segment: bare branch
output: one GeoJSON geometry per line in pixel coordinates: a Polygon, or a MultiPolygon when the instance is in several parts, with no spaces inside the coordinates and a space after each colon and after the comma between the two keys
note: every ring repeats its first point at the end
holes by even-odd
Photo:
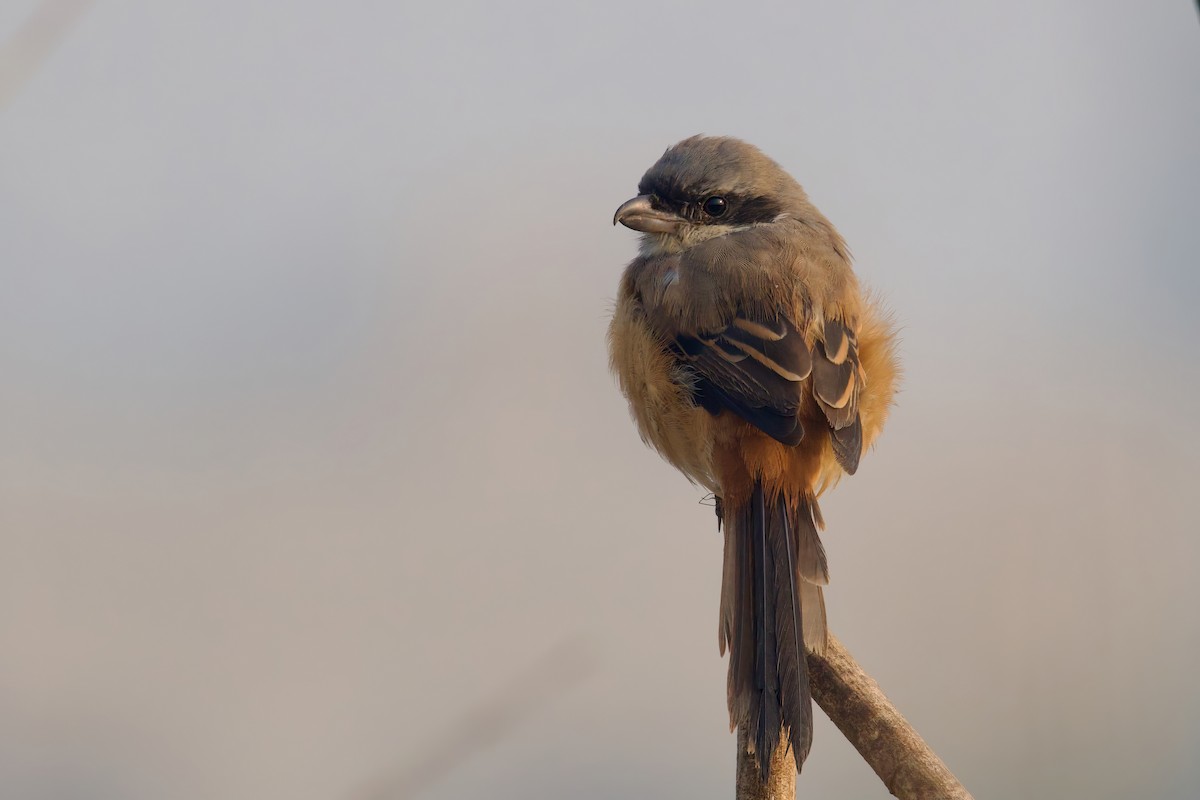
{"type": "Polygon", "coordinates": [[[753,756],[748,751],[749,740],[747,734],[739,728],[736,788],[736,800],[794,800],[796,793],[796,777],[795,762],[786,736],[781,737],[781,746],[777,747],[773,756],[767,781],[762,781],[760,771],[753,756]]]}

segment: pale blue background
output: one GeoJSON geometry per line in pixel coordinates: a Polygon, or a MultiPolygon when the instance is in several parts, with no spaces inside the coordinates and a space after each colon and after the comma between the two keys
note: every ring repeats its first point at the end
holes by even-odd
{"type": "MultiPolygon", "coordinates": [[[[720,541],[701,494],[640,445],[607,371],[603,335],[617,280],[636,243],[610,216],[665,146],[695,132],[735,134],[759,144],[797,176],[850,242],[861,276],[884,294],[902,322],[907,381],[889,429],[858,474],[827,499],[831,625],[977,797],[1194,798],[1200,793],[1200,422],[1200,201],[1200,25],[1192,2],[824,3],[257,3],[95,2],[0,110],[0,796],[18,798],[297,800],[403,795],[424,765],[450,754],[419,797],[731,797],[733,756],[715,637],[720,541]],[[565,641],[567,660],[539,663],[565,641]]],[[[887,792],[822,714],[802,796],[884,797],[887,792]]],[[[0,42],[16,35],[36,3],[12,0],[0,7],[0,42]]]]}

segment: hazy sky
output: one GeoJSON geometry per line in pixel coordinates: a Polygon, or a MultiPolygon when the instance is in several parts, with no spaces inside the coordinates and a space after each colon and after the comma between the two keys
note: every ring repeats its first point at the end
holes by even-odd
{"type": "MultiPolygon", "coordinates": [[[[977,797],[1194,798],[1200,791],[1200,416],[1200,199],[1200,27],[1193,2],[844,3],[360,3],[100,2],[89,7],[0,111],[0,796],[34,800],[457,798],[731,796],[734,760],[716,632],[721,542],[701,494],[640,444],[607,370],[603,334],[619,274],[637,242],[610,217],[665,146],[696,132],[735,134],[759,145],[794,173],[850,242],[860,275],[886,298],[902,323],[906,384],[888,429],[859,472],[823,502],[833,583],[827,595],[831,626],[977,797]]],[[[886,790],[821,714],[801,796],[886,797],[886,790]]],[[[0,5],[0,42],[11,41],[37,4],[16,0],[0,5]]]]}

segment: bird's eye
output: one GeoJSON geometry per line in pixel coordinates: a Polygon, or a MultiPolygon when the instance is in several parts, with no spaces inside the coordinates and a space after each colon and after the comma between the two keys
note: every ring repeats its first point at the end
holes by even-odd
{"type": "Polygon", "coordinates": [[[723,197],[717,196],[712,196],[705,200],[702,207],[705,213],[712,217],[718,217],[724,214],[727,209],[727,202],[723,197]]]}

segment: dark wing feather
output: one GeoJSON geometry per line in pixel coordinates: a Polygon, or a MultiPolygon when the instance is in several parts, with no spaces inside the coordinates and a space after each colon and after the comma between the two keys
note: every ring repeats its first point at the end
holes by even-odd
{"type": "Polygon", "coordinates": [[[806,384],[810,384],[812,397],[828,423],[835,458],[847,473],[855,473],[861,456],[863,431],[857,403],[864,383],[855,332],[842,321],[831,318],[824,319],[811,349],[795,323],[781,313],[773,318],[742,313],[721,331],[693,335],[677,334],[672,345],[678,357],[690,364],[697,376],[693,394],[697,403],[715,415],[727,409],[781,443],[794,447],[805,436],[800,411],[806,384]]]}
{"type": "Polygon", "coordinates": [[[737,317],[723,330],[716,333],[694,336],[679,335],[675,339],[675,348],[680,357],[691,364],[697,373],[696,398],[698,403],[714,413],[727,408],[785,445],[796,445],[805,433],[798,417],[804,383],[813,371],[813,360],[809,348],[793,323],[782,315],[774,319],[758,319],[743,315],[737,317]]]}
{"type": "Polygon", "coordinates": [[[862,442],[863,431],[860,417],[856,415],[853,423],[846,427],[831,431],[831,438],[835,457],[846,473],[852,475],[856,472],[862,452],[863,440],[862,442]]]}
{"type": "Polygon", "coordinates": [[[863,431],[858,406],[858,400],[864,381],[859,359],[857,336],[841,322],[835,319],[825,319],[822,334],[814,347],[813,370],[813,393],[830,426],[833,450],[838,462],[847,473],[855,474],[861,456],[863,431]]]}
{"type": "Polygon", "coordinates": [[[859,359],[857,337],[841,320],[826,319],[811,351],[795,324],[784,315],[767,320],[740,314],[722,331],[694,336],[676,335],[674,346],[677,354],[692,365],[697,375],[695,397],[698,404],[715,414],[726,408],[785,445],[795,446],[805,435],[799,414],[805,383],[810,382],[813,397],[829,425],[835,457],[846,472],[855,473],[861,456],[863,432],[857,403],[864,381],[859,359]]]}

